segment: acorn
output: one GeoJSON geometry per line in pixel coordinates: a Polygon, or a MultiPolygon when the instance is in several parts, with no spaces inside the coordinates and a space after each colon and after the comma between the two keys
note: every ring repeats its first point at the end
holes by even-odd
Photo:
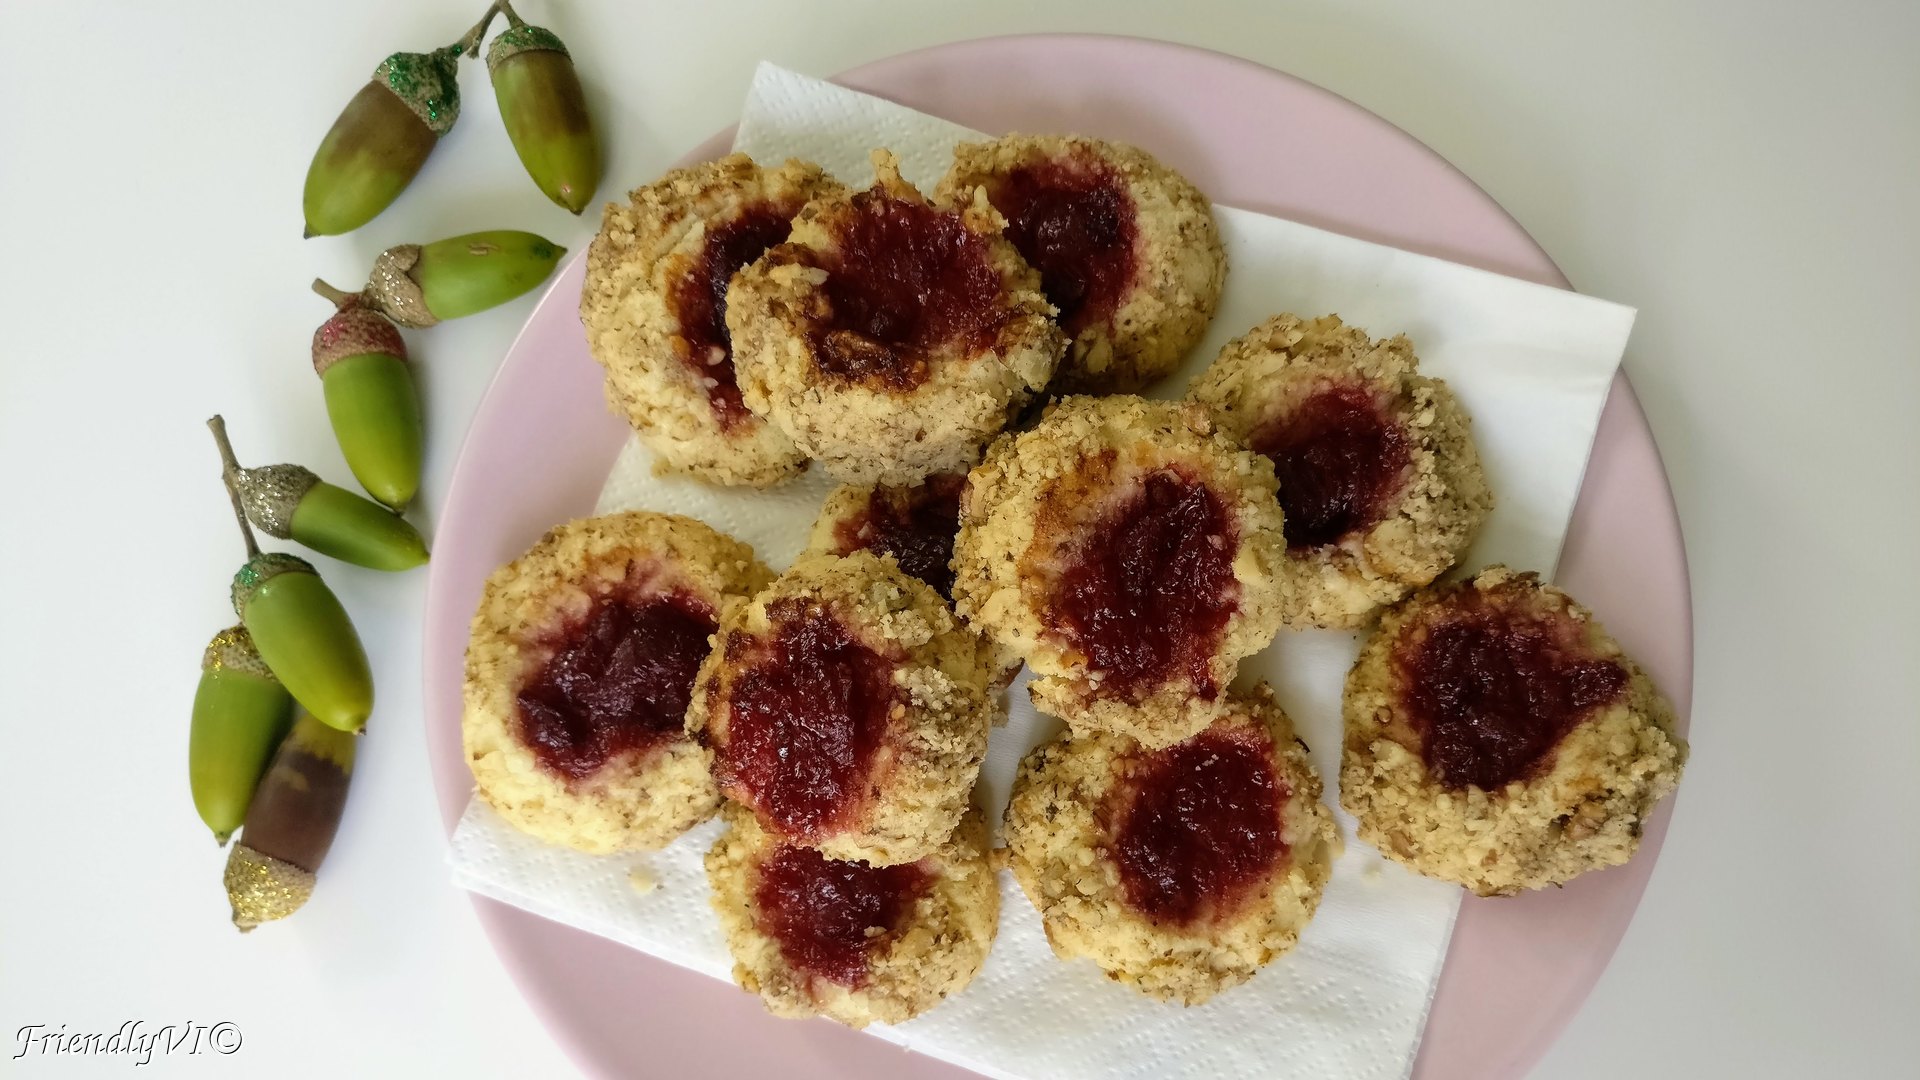
{"type": "Polygon", "coordinates": [[[321,142],[309,167],[302,196],[307,237],[351,232],[381,213],[410,183],[436,145],[458,120],[460,101],[457,80],[458,57],[478,55],[478,44],[497,11],[490,5],[483,20],[457,43],[428,53],[395,52],[384,60],[343,110],[321,142]]]}
{"type": "Polygon", "coordinates": [[[507,133],[530,177],[549,199],[577,216],[591,201],[601,173],[601,152],[587,111],[581,83],[565,45],[549,29],[524,23],[505,0],[496,5],[509,21],[510,28],[495,38],[489,47],[487,64],[496,99],[507,133]]]}
{"type": "Polygon", "coordinates": [[[318,872],[337,832],[349,786],[356,748],[354,738],[302,711],[281,743],[247,813],[244,830],[231,850],[223,875],[234,925],[244,933],[264,922],[285,918],[301,907],[311,895],[318,872]]]}
{"type": "Polygon", "coordinates": [[[379,504],[321,480],[317,474],[297,464],[282,464],[251,468],[231,468],[232,479],[241,496],[244,511],[254,527],[277,538],[293,540],[323,554],[370,569],[396,571],[409,569],[427,562],[428,554],[424,541],[411,524],[379,504]]]}
{"type": "MultiPolygon", "coordinates": [[[[387,249],[377,258],[360,299],[404,327],[423,329],[442,321],[476,313],[511,300],[533,289],[548,277],[567,250],[532,233],[514,230],[494,230],[453,237],[425,245],[402,245],[387,249]]],[[[344,296],[321,280],[313,285],[323,295],[344,296]]]]}
{"type": "MultiPolygon", "coordinates": [[[[309,562],[289,554],[261,552],[246,518],[238,489],[228,475],[223,475],[249,557],[233,578],[232,603],[263,661],[301,706],[326,723],[349,733],[362,730],[373,706],[373,687],[367,656],[346,611],[309,562]]],[[[222,449],[223,462],[231,457],[221,417],[208,420],[222,449]]]]}
{"type": "Polygon", "coordinates": [[[216,634],[203,652],[201,676],[193,704],[189,743],[190,788],[197,812],[222,846],[242,824],[261,778],[293,719],[293,699],[262,660],[244,626],[233,626],[216,634]]]}
{"type": "Polygon", "coordinates": [[[404,341],[389,319],[362,303],[361,298],[316,281],[315,288],[337,304],[337,311],[316,330],[312,342],[312,363],[322,382],[329,419],[342,453],[359,484],[378,501],[395,510],[404,510],[417,493],[421,476],[424,441],[422,412],[404,341]]]}

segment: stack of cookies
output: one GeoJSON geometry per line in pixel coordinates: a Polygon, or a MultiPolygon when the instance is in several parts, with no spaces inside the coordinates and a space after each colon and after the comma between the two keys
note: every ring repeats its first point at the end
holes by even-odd
{"type": "Polygon", "coordinates": [[[1651,806],[1674,787],[1685,751],[1659,693],[1581,607],[1531,575],[1493,566],[1465,583],[1436,584],[1462,557],[1493,504],[1464,409],[1400,335],[1379,341],[1335,317],[1276,316],[1227,345],[1179,402],[1136,396],[1182,364],[1209,328],[1227,265],[1209,202],[1186,180],[1139,149],[1080,136],[1017,136],[957,147],[951,171],[925,196],[878,150],[873,184],[855,192],[803,161],[771,167],[739,155],[672,173],[607,210],[590,254],[580,312],[609,395],[664,469],[718,485],[764,489],[819,466],[837,479],[799,561],[776,577],[747,546],[689,518],[637,511],[564,524],[489,580],[468,649],[464,738],[481,797],[521,830],[592,853],[658,848],[718,812],[727,826],[705,861],[738,981],[783,1016],[826,1015],[855,1026],[912,1018],[968,984],[986,961],[999,918],[996,867],[1010,867],[1061,958],[1090,958],[1106,976],[1159,999],[1197,1005],[1287,952],[1313,916],[1341,844],[1319,778],[1271,690],[1235,678],[1285,628],[1373,629],[1348,682],[1341,802],[1386,857],[1491,896],[1554,884],[1630,857],[1651,806]],[[971,796],[1007,687],[1024,664],[1034,705],[1064,726],[1022,761],[996,851],[971,796]]]}

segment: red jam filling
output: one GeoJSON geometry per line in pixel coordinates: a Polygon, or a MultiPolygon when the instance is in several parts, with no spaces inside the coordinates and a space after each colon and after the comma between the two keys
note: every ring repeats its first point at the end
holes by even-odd
{"type": "Polygon", "coordinates": [[[1616,699],[1628,682],[1626,670],[1613,660],[1592,658],[1581,646],[1578,626],[1569,620],[1509,608],[1473,598],[1431,626],[1423,636],[1401,647],[1396,658],[1412,723],[1422,739],[1422,754],[1431,773],[1445,786],[1458,790],[1470,785],[1489,791],[1537,774],[1561,739],[1594,709],[1616,699]]]}
{"type": "Polygon", "coordinates": [[[1120,814],[1111,849],[1127,903],[1156,921],[1180,926],[1227,916],[1289,851],[1281,835],[1281,808],[1290,791],[1271,766],[1269,740],[1258,731],[1211,731],[1151,755],[1130,783],[1133,795],[1120,814]]]}
{"type": "Polygon", "coordinates": [[[644,751],[681,735],[697,670],[709,651],[709,637],[717,627],[707,607],[689,598],[669,594],[635,599],[612,595],[595,600],[584,621],[563,631],[552,654],[517,695],[520,737],[544,767],[575,780],[584,779],[614,757],[630,751],[644,751]]]}
{"type": "Polygon", "coordinates": [[[950,565],[959,523],[959,500],[966,481],[963,475],[946,474],[932,477],[922,484],[908,489],[876,487],[863,511],[835,525],[835,543],[841,555],[864,549],[893,556],[904,572],[927,583],[950,601],[954,575],[950,565]]]}
{"type": "Polygon", "coordinates": [[[1272,460],[1279,480],[1278,498],[1284,514],[1284,529],[1290,550],[1298,551],[1331,545],[1377,524],[1400,488],[1409,455],[1404,432],[1383,413],[1370,389],[1352,384],[1322,388],[1280,418],[1254,431],[1251,448],[1272,460]]]}
{"type": "Polygon", "coordinates": [[[808,848],[782,845],[759,866],[754,898],[756,925],[776,942],[785,961],[794,968],[848,988],[858,988],[867,981],[870,954],[897,932],[918,898],[931,885],[931,874],[916,863],[875,868],[863,862],[831,860],[808,848]]]}
{"type": "MultiPolygon", "coordinates": [[[[814,840],[858,810],[897,695],[889,660],[853,637],[846,626],[829,611],[795,598],[772,603],[767,613],[775,628],[772,641],[737,678],[732,688],[725,743],[718,755],[717,776],[723,789],[757,810],[777,831],[795,839],[814,840]]],[[[729,642],[729,650],[751,648],[751,639],[738,634],[729,642]]]]}
{"type": "Polygon", "coordinates": [[[1238,533],[1224,503],[1209,487],[1164,468],[1148,476],[1124,503],[1091,529],[1079,556],[1065,571],[1052,599],[1066,640],[1085,655],[1092,671],[1100,674],[1098,692],[1103,696],[1136,697],[1171,677],[1186,675],[1203,698],[1213,699],[1219,692],[1208,663],[1238,602],[1238,584],[1232,571],[1238,533]]]}
{"type": "Polygon", "coordinates": [[[994,182],[988,189],[989,199],[1007,220],[1006,237],[1041,275],[1046,296],[1059,310],[1059,322],[1069,335],[1112,319],[1136,273],[1136,218],[1134,205],[1122,179],[1103,162],[1086,154],[1022,165],[994,182]]]}
{"type": "Polygon", "coordinates": [[[960,214],[870,190],[852,197],[852,213],[839,225],[836,250],[822,262],[829,275],[824,288],[831,312],[814,329],[816,364],[825,375],[851,382],[865,382],[896,391],[910,391],[928,378],[932,353],[951,344],[967,355],[992,346],[1006,320],[1000,274],[989,261],[986,241],[966,229],[960,214]]]}
{"type": "Polygon", "coordinates": [[[737,381],[730,339],[725,320],[727,288],[734,273],[789,237],[792,211],[764,201],[748,207],[729,221],[708,225],[704,249],[690,270],[673,286],[672,301],[686,347],[682,360],[692,369],[705,390],[709,405],[723,430],[729,430],[752,417],[743,402],[737,381]]]}

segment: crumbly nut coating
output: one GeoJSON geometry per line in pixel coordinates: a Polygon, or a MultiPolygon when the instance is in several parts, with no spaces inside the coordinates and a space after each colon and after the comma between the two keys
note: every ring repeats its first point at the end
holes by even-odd
{"type": "Polygon", "coordinates": [[[1081,136],[1011,134],[991,142],[958,144],[953,165],[937,187],[935,197],[947,205],[968,205],[977,189],[992,190],[993,181],[1021,167],[1048,161],[1092,158],[1116,175],[1133,204],[1136,271],[1110,317],[1090,322],[1075,333],[1048,389],[1059,394],[1133,393],[1172,372],[1204,336],[1219,303],[1228,264],[1209,200],[1186,178],[1136,146],[1081,136]]]}
{"type": "Polygon", "coordinates": [[[996,935],[999,913],[999,889],[986,855],[987,832],[979,810],[969,810],[952,833],[920,862],[933,875],[928,890],[917,898],[898,930],[869,956],[869,977],[855,989],[800,971],[786,960],[777,941],[757,926],[753,900],[757,865],[781,844],[741,807],[729,804],[723,815],[729,827],[705,857],[713,902],[734,959],[733,978],[742,988],[758,994],[773,1015],[794,1018],[826,1016],[857,1029],[872,1023],[899,1023],[923,1013],[966,986],[981,969],[996,935]]]}
{"type": "MultiPolygon", "coordinates": [[[[989,347],[977,350],[962,342],[947,342],[925,357],[927,376],[910,390],[836,377],[822,371],[813,332],[831,311],[825,287],[842,228],[856,216],[856,193],[839,192],[809,202],[794,223],[792,237],[737,275],[728,294],[727,317],[746,406],[776,424],[803,452],[816,459],[836,478],[852,483],[910,483],[936,473],[964,470],[978,460],[981,447],[1050,379],[1066,343],[1038,286],[1038,276],[1000,234],[1004,221],[983,201],[959,211],[964,228],[984,241],[988,265],[1002,282],[998,303],[1006,317],[989,347]]],[[[926,199],[901,177],[893,154],[875,151],[876,194],[925,206],[926,199]]]]}
{"type": "Polygon", "coordinates": [[[1623,864],[1636,852],[1647,816],[1677,785],[1687,753],[1670,704],[1584,607],[1536,577],[1495,565],[1467,582],[1431,587],[1384,615],[1347,678],[1344,704],[1345,738],[1341,784],[1342,805],[1358,819],[1358,837],[1417,872],[1463,885],[1482,896],[1507,895],[1564,883],[1590,870],[1623,864]],[[1430,773],[1405,705],[1403,679],[1395,670],[1394,652],[1404,637],[1443,611],[1451,595],[1469,589],[1575,622],[1591,655],[1619,663],[1628,675],[1624,692],[1582,719],[1557,745],[1545,770],[1495,790],[1444,787],[1430,773]]]}
{"type": "Polygon", "coordinates": [[[1250,978],[1258,968],[1291,949],[1317,908],[1337,847],[1337,830],[1322,799],[1322,784],[1285,714],[1264,684],[1248,695],[1233,697],[1216,726],[1263,726],[1271,736],[1273,768],[1290,791],[1283,806],[1281,834],[1288,851],[1273,873],[1224,918],[1177,927],[1153,920],[1127,903],[1112,851],[1114,826],[1102,809],[1113,792],[1139,767],[1143,750],[1128,738],[1107,734],[1056,738],[1034,749],[1021,763],[1007,811],[1005,833],[1010,865],[1022,889],[1041,914],[1049,942],[1060,958],[1090,957],[1113,979],[1153,997],[1193,1005],[1250,978]]]}
{"type": "Polygon", "coordinates": [[[1188,398],[1209,408],[1223,431],[1244,443],[1255,440],[1256,433],[1329,384],[1357,384],[1370,389],[1383,404],[1382,413],[1403,432],[1408,460],[1403,480],[1376,523],[1334,544],[1290,550],[1282,571],[1288,582],[1285,622],[1288,627],[1356,628],[1367,624],[1384,608],[1439,577],[1466,549],[1494,504],[1472,439],[1469,419],[1444,381],[1419,375],[1412,345],[1404,335],[1377,341],[1332,315],[1309,320],[1282,313],[1225,346],[1214,363],[1193,382],[1188,398]]]}
{"type": "Polygon", "coordinates": [[[763,587],[773,577],[749,547],[690,518],[647,512],[631,512],[575,521],[550,530],[530,551],[490,575],[473,622],[465,660],[463,742],[479,795],[515,827],[545,841],[593,853],[658,848],[712,814],[720,801],[700,750],[691,740],[677,737],[640,754],[612,758],[588,778],[573,782],[544,768],[519,734],[518,692],[552,654],[553,646],[540,640],[543,632],[585,615],[597,597],[634,584],[638,573],[646,591],[694,596],[717,613],[763,587]]]}
{"type": "MultiPolygon", "coordinates": [[[[913,498],[917,489],[904,489],[873,485],[842,485],[831,491],[825,500],[811,530],[807,552],[842,556],[868,548],[859,535],[858,526],[876,497],[884,501],[907,502],[913,498]]],[[[989,673],[995,700],[995,726],[1004,725],[1007,719],[1003,692],[1017,675],[1023,663],[1019,654],[995,642],[990,635],[978,634],[984,664],[989,673]]],[[[882,554],[881,558],[892,559],[891,555],[882,554]]]]}
{"type": "Polygon", "coordinates": [[[1176,673],[1134,701],[1101,692],[1102,673],[1091,671],[1086,656],[1068,644],[1050,607],[1065,567],[1087,546],[1101,543],[1102,518],[1108,507],[1136,491],[1141,477],[1174,465],[1204,482],[1225,505],[1238,534],[1231,564],[1239,598],[1207,665],[1216,688],[1230,684],[1241,660],[1266,647],[1278,630],[1284,605],[1282,520],[1270,462],[1232,444],[1213,430],[1205,410],[1193,405],[1115,396],[1065,398],[1051,406],[1034,429],[1002,437],[969,477],[955,553],[955,605],[966,620],[1027,661],[1035,676],[1030,685],[1035,706],[1066,721],[1078,735],[1111,730],[1159,747],[1185,738],[1206,727],[1219,713],[1219,699],[1201,694],[1192,679],[1176,673]]]}
{"type": "MultiPolygon", "coordinates": [[[[768,610],[782,601],[796,600],[828,610],[856,638],[892,663],[892,685],[903,691],[865,778],[866,796],[852,814],[828,834],[801,841],[832,858],[888,865],[919,860],[944,842],[965,809],[984,754],[992,710],[988,682],[977,642],[932,589],[867,551],[844,557],[804,556],[750,602],[733,604],[722,618],[714,650],[700,670],[687,718],[687,731],[700,745],[711,769],[727,750],[731,697],[746,666],[778,629],[768,610]]],[[[762,812],[762,825],[774,829],[775,823],[762,812]]],[[[744,792],[722,791],[738,801],[744,792]]]]}
{"type": "Polygon", "coordinates": [[[626,416],[640,438],[656,454],[660,470],[684,472],[714,484],[763,487],[794,477],[806,467],[806,458],[778,428],[748,413],[723,422],[710,401],[702,369],[689,361],[690,342],[683,332],[674,295],[704,255],[709,234],[755,208],[769,208],[791,219],[809,200],[841,190],[840,185],[812,164],[791,160],[778,167],[763,167],[738,153],[671,173],[630,193],[628,202],[607,204],[599,233],[589,247],[580,309],[591,352],[607,372],[606,393],[611,407],[626,416]]]}

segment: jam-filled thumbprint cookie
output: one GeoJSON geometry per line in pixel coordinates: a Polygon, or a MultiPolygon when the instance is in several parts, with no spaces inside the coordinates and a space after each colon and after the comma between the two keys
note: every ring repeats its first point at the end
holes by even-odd
{"type": "Polygon", "coordinates": [[[1051,406],[1032,430],[1002,437],[968,478],[954,560],[956,605],[969,623],[1025,658],[1034,675],[1030,688],[1036,707],[1065,720],[1078,733],[1114,731],[1159,747],[1192,736],[1213,721],[1241,660],[1267,646],[1279,628],[1285,592],[1279,575],[1286,553],[1271,463],[1215,434],[1204,409],[1187,404],[1114,396],[1065,398],[1051,406]]]}
{"type": "Polygon", "coordinates": [[[827,1016],[858,1029],[872,1022],[899,1023],[928,1010],[967,985],[981,969],[998,928],[999,890],[986,854],[986,829],[978,810],[970,810],[949,837],[916,861],[884,866],[832,859],[811,848],[792,844],[763,829],[750,812],[731,805],[722,814],[729,827],[705,857],[713,904],[727,937],[736,983],[760,996],[770,1012],[783,1017],[827,1016]]]}
{"type": "MultiPolygon", "coordinates": [[[[843,556],[862,550],[893,558],[903,571],[935,588],[945,600],[952,601],[952,552],[958,529],[959,507],[966,480],[964,474],[938,474],[915,486],[845,485],[829,493],[814,524],[808,550],[843,556]]],[[[996,691],[1005,689],[1017,675],[1022,662],[1020,656],[984,636],[981,641],[996,691]]],[[[996,707],[996,725],[1005,721],[1005,711],[996,707]]]]}
{"type": "Polygon", "coordinates": [[[989,687],[978,644],[931,588],[868,551],[844,557],[807,555],[749,603],[735,606],[724,618],[713,653],[699,673],[687,720],[688,731],[707,751],[720,793],[751,810],[768,833],[834,858],[888,865],[919,860],[944,842],[965,809],[984,753],[991,716],[989,687]]]}
{"type": "Polygon", "coordinates": [[[1034,272],[1001,234],[1002,218],[985,203],[954,209],[933,205],[901,177],[893,154],[875,151],[876,183],[862,192],[829,194],[808,204],[795,220],[791,237],[739,273],[728,295],[727,318],[746,406],[770,420],[843,482],[909,484],[936,473],[963,470],[977,461],[980,449],[1051,377],[1065,344],[1034,272]]]}
{"type": "Polygon", "coordinates": [[[957,145],[953,165],[935,193],[947,205],[968,205],[979,191],[1007,219],[1006,236],[1041,276],[1043,288],[1071,344],[1049,388],[1056,393],[1111,393],[1136,391],[1174,370],[1207,330],[1220,298],[1228,265],[1209,201],[1185,178],[1136,146],[1078,136],[1012,134],[993,141],[957,145]]]}
{"type": "Polygon", "coordinates": [[[1264,684],[1248,695],[1231,697],[1220,718],[1195,736],[1153,751],[1119,735],[1061,737],[1035,748],[1021,764],[1005,819],[1009,861],[1018,882],[1042,916],[1047,937],[1057,955],[1093,959],[1111,978],[1156,998],[1192,1005],[1249,979],[1262,966],[1293,947],[1318,906],[1336,848],[1336,829],[1321,799],[1322,785],[1285,715],[1264,684]]]}
{"type": "Polygon", "coordinates": [[[1535,576],[1495,566],[1466,582],[1435,586],[1384,615],[1347,679],[1341,802],[1358,820],[1358,835],[1386,856],[1429,876],[1459,883],[1481,895],[1506,895],[1566,882],[1590,870],[1621,864],[1633,855],[1655,803],[1675,790],[1688,749],[1675,731],[1673,710],[1647,677],[1582,606],[1535,576]]]}
{"type": "Polygon", "coordinates": [[[773,578],[748,546],[689,518],[635,511],[577,521],[553,529],[526,554],[490,575],[473,622],[465,663],[463,740],[480,797],[518,828],[545,841],[596,853],[658,848],[713,813],[720,799],[700,750],[683,731],[694,680],[725,607],[754,593],[773,578]]]}
{"type": "Polygon", "coordinates": [[[1404,335],[1377,341],[1333,315],[1306,321],[1283,313],[1228,344],[1190,389],[1190,399],[1210,408],[1222,429],[1274,462],[1286,524],[1287,626],[1353,628],[1371,621],[1379,610],[1436,579],[1463,554],[1493,505],[1464,410],[1444,382],[1418,374],[1415,351],[1404,335]]]}
{"type": "Polygon", "coordinates": [[[605,209],[600,230],[589,248],[580,308],[591,352],[606,371],[606,393],[612,408],[625,415],[663,470],[680,471],[715,484],[763,487],[788,479],[806,468],[806,458],[780,430],[746,408],[738,384],[733,344],[726,324],[727,290],[734,273],[789,236],[792,220],[807,202],[842,189],[813,164],[794,161],[766,168],[739,153],[714,161],[674,171],[605,209]]]}

